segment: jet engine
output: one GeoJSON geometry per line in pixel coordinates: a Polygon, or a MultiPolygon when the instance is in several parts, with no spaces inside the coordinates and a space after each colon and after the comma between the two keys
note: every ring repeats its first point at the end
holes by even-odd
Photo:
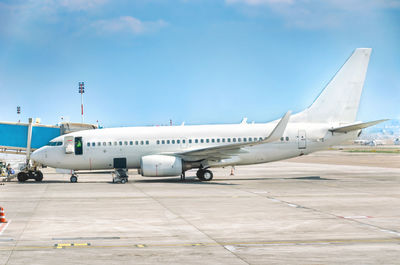
{"type": "Polygon", "coordinates": [[[140,162],[141,168],[140,172],[142,176],[152,177],[161,176],[177,176],[183,174],[183,163],[181,158],[173,156],[163,155],[148,155],[142,157],[140,162]]]}

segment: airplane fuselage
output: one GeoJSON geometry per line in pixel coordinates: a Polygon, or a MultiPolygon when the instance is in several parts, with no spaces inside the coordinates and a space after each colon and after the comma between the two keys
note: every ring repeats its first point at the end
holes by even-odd
{"type": "MultiPolygon", "coordinates": [[[[166,155],[198,149],[244,142],[254,142],[262,140],[273,129],[277,121],[266,124],[245,124],[174,126],[113,128],[82,131],[69,134],[66,136],[81,137],[82,154],[70,153],[65,152],[66,147],[65,136],[56,137],[52,142],[58,142],[58,145],[42,147],[40,154],[36,155],[36,161],[45,160],[47,166],[66,169],[81,170],[113,169],[115,158],[126,158],[127,168],[140,168],[140,161],[141,157],[154,154],[161,154],[166,155]]],[[[294,157],[329,148],[331,146],[357,137],[358,131],[333,134],[328,130],[338,124],[310,123],[289,123],[281,139],[275,142],[246,147],[239,153],[226,159],[212,160],[208,161],[207,167],[219,167],[233,165],[243,165],[270,162],[294,157]]],[[[199,161],[185,161],[194,164],[199,161]]]]}

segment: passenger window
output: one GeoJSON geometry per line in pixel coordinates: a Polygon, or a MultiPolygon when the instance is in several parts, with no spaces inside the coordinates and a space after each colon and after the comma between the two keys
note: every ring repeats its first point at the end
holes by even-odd
{"type": "Polygon", "coordinates": [[[108,142],[108,145],[111,146],[112,144],[112,142],[108,142]]]}
{"type": "Polygon", "coordinates": [[[250,138],[249,136],[248,141],[251,142],[252,140],[251,136],[250,138]]]}
{"type": "Polygon", "coordinates": [[[165,140],[162,140],[162,144],[165,144],[165,140]]]}
{"type": "Polygon", "coordinates": [[[149,145],[149,141],[147,139],[145,143],[147,144],[145,145],[149,145]]]}
{"type": "Polygon", "coordinates": [[[106,142],[103,142],[103,146],[106,146],[106,142]]]}
{"type": "Polygon", "coordinates": [[[209,139],[206,139],[206,143],[209,143],[209,139]]]}
{"type": "Polygon", "coordinates": [[[190,139],[188,141],[190,145],[192,143],[192,139],[190,139]]]}
{"type": "Polygon", "coordinates": [[[140,144],[143,145],[144,143],[144,141],[140,141],[140,144]]]}
{"type": "Polygon", "coordinates": [[[241,138],[238,138],[238,142],[241,142],[241,138]]]}
{"type": "Polygon", "coordinates": [[[171,144],[175,144],[175,140],[170,141],[173,143],[171,144]]]}
{"type": "Polygon", "coordinates": [[[289,141],[289,137],[286,137],[286,141],[289,141]]]}
{"type": "Polygon", "coordinates": [[[261,137],[258,139],[261,141],[264,139],[261,137]]]}
{"type": "Polygon", "coordinates": [[[203,143],[204,143],[204,139],[200,139],[200,142],[203,143]]]}
{"type": "Polygon", "coordinates": [[[168,143],[166,144],[170,144],[170,140],[165,141],[168,143]]]}
{"type": "Polygon", "coordinates": [[[160,144],[160,141],[158,140],[155,142],[158,144],[160,144]]]}
{"type": "Polygon", "coordinates": [[[236,142],[236,138],[233,138],[232,141],[235,142],[236,142]]]}
{"type": "Polygon", "coordinates": [[[137,141],[135,141],[135,145],[138,145],[140,143],[137,141]]]}
{"type": "Polygon", "coordinates": [[[186,142],[185,138],[184,140],[183,138],[182,143],[185,144],[186,142]]]}
{"type": "Polygon", "coordinates": [[[225,138],[222,138],[222,142],[224,143],[225,142],[225,138]]]}
{"type": "Polygon", "coordinates": [[[217,143],[220,143],[220,139],[218,137],[217,139],[217,143]]]}
{"type": "Polygon", "coordinates": [[[90,147],[90,143],[87,143],[87,146],[90,147]]]}
{"type": "Polygon", "coordinates": [[[121,141],[119,141],[119,145],[122,146],[123,142],[121,141]]]}
{"type": "Polygon", "coordinates": [[[229,138],[227,138],[227,142],[231,142],[231,139],[229,138]]]}
{"type": "Polygon", "coordinates": [[[132,145],[133,145],[133,141],[130,141],[129,144],[132,145]]]}
{"type": "Polygon", "coordinates": [[[101,142],[99,142],[98,141],[97,146],[101,146],[101,142]]]}
{"type": "Polygon", "coordinates": [[[180,144],[180,140],[177,140],[177,144],[180,144]]]}
{"type": "Polygon", "coordinates": [[[281,137],[280,140],[283,141],[284,141],[284,137],[281,137]]]}
{"type": "Polygon", "coordinates": [[[247,142],[247,138],[243,138],[243,142],[247,142]]]}
{"type": "Polygon", "coordinates": [[[257,141],[257,139],[258,138],[254,137],[254,141],[257,141]]]}
{"type": "Polygon", "coordinates": [[[126,141],[124,141],[124,145],[128,145],[128,142],[126,141]]]}
{"type": "Polygon", "coordinates": [[[198,143],[198,139],[195,139],[195,143],[198,143]]]}
{"type": "Polygon", "coordinates": [[[92,142],[92,147],[94,147],[95,146],[95,142],[92,142]]]}

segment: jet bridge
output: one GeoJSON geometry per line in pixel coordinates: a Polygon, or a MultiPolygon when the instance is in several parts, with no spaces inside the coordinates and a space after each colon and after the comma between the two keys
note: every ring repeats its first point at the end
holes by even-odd
{"type": "Polygon", "coordinates": [[[92,129],[96,129],[97,125],[74,123],[62,123],[59,125],[44,125],[37,123],[33,123],[33,119],[29,118],[29,123],[0,122],[0,153],[14,154],[26,156],[26,163],[25,165],[18,174],[18,180],[23,181],[32,178],[37,181],[41,181],[43,177],[42,173],[36,168],[36,165],[30,166],[30,154],[35,150],[47,144],[52,139],[61,135],[76,131],[92,129]]]}

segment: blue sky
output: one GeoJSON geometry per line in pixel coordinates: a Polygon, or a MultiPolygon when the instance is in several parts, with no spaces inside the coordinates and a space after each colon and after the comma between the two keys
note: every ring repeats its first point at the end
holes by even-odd
{"type": "Polygon", "coordinates": [[[373,51],[365,85],[358,118],[364,121],[383,118],[400,118],[400,0],[221,0],[140,0],[136,1],[112,0],[51,0],[17,1],[0,1],[0,91],[2,95],[0,121],[17,121],[16,106],[22,107],[21,121],[26,121],[28,117],[40,117],[43,124],[56,124],[62,117],[73,122],[80,122],[80,96],[78,92],[78,82],[85,81],[85,122],[95,123],[98,119],[105,127],[166,124],[172,119],[174,124],[235,123],[246,117],[251,121],[264,122],[278,118],[288,110],[300,111],[310,104],[356,47],[372,47],[373,51]]]}

